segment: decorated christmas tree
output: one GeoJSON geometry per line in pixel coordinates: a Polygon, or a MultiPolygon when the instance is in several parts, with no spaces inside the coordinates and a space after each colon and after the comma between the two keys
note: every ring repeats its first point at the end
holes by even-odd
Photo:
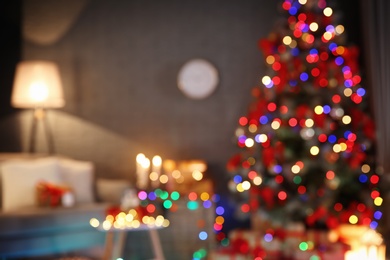
{"type": "Polygon", "coordinates": [[[346,43],[347,39],[344,26],[340,22],[341,16],[337,14],[337,3],[323,0],[283,0],[281,9],[285,15],[274,27],[268,37],[259,41],[259,46],[265,60],[266,72],[252,92],[253,100],[248,109],[248,114],[239,118],[238,127],[235,133],[240,152],[229,160],[227,167],[231,177],[229,187],[234,193],[241,214],[253,215],[258,214],[264,218],[282,223],[293,221],[303,222],[308,228],[319,228],[332,229],[343,223],[367,225],[376,230],[382,214],[378,207],[382,204],[381,192],[379,188],[380,176],[376,171],[375,160],[375,129],[368,102],[368,93],[364,87],[359,66],[359,49],[346,43]]]}

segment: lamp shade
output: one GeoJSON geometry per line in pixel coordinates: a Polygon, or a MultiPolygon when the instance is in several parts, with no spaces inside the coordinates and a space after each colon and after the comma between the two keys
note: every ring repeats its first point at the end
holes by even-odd
{"type": "Polygon", "coordinates": [[[63,107],[65,104],[59,70],[55,63],[47,61],[23,61],[17,64],[11,101],[12,106],[20,108],[56,108],[63,107]]]}

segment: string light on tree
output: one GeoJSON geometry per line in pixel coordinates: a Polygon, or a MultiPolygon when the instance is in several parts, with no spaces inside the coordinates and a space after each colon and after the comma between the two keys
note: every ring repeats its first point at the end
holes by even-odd
{"type": "Polygon", "coordinates": [[[312,228],[325,226],[330,229],[344,223],[368,226],[375,230],[382,216],[380,207],[383,203],[380,174],[376,172],[375,157],[375,128],[367,98],[367,90],[364,88],[359,66],[359,49],[346,43],[345,27],[340,23],[336,6],[325,0],[283,0],[282,7],[286,16],[283,22],[277,23],[268,37],[259,41],[259,46],[263,54],[266,71],[252,92],[253,100],[249,107],[247,114],[239,118],[236,132],[237,144],[241,152],[228,161],[228,169],[232,179],[228,186],[233,192],[238,205],[246,204],[252,207],[248,213],[261,212],[270,218],[281,222],[297,220],[312,228]]]}

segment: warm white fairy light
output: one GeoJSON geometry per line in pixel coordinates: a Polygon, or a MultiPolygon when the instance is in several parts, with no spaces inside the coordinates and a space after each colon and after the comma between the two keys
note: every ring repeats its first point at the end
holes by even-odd
{"type": "Polygon", "coordinates": [[[253,180],[253,184],[257,186],[261,185],[262,183],[262,178],[260,176],[256,176],[253,180]]]}
{"type": "Polygon", "coordinates": [[[158,215],[155,220],[155,225],[158,226],[162,226],[164,222],[165,218],[161,215],[158,215]]]}
{"type": "Polygon", "coordinates": [[[131,222],[131,227],[134,228],[139,228],[141,224],[140,221],[136,220],[135,220],[131,222]]]}
{"type": "Polygon", "coordinates": [[[282,41],[284,41],[282,42],[286,45],[290,45],[292,41],[292,38],[289,36],[285,36],[282,41]]]}
{"type": "Polygon", "coordinates": [[[100,224],[99,220],[95,218],[93,218],[90,220],[90,224],[92,227],[96,227],[95,228],[99,226],[100,224]]]}
{"type": "Polygon", "coordinates": [[[319,23],[313,22],[309,25],[309,27],[312,32],[316,32],[318,29],[319,28],[318,24],[319,23]]]}
{"type": "Polygon", "coordinates": [[[163,184],[169,183],[168,182],[169,179],[168,176],[164,174],[160,176],[159,181],[163,184]]]}
{"type": "Polygon", "coordinates": [[[341,143],[340,144],[341,151],[346,151],[348,147],[346,143],[343,142],[341,143]]]}
{"type": "Polygon", "coordinates": [[[95,228],[99,228],[100,227],[105,230],[109,230],[114,229],[122,230],[128,228],[134,229],[139,228],[142,224],[146,225],[150,227],[168,227],[170,223],[168,219],[165,219],[161,214],[156,217],[152,216],[144,216],[141,221],[135,218],[137,215],[136,211],[132,208],[127,215],[125,212],[120,212],[115,218],[111,215],[107,215],[105,220],[101,223],[95,218],[90,219],[90,225],[95,228]]]}
{"type": "Polygon", "coordinates": [[[134,220],[134,216],[131,214],[127,214],[125,218],[126,222],[130,222],[134,220]]]}
{"type": "Polygon", "coordinates": [[[342,121],[345,125],[346,123],[346,125],[351,123],[352,119],[349,115],[345,115],[344,117],[343,115],[342,121]]]}
{"type": "Polygon", "coordinates": [[[383,201],[384,200],[380,197],[378,197],[374,199],[374,204],[379,207],[380,206],[382,205],[383,201]]]}
{"type": "Polygon", "coordinates": [[[245,141],[245,146],[249,148],[252,147],[253,147],[254,143],[254,140],[250,138],[247,138],[245,141]]]}
{"type": "Polygon", "coordinates": [[[148,225],[149,224],[153,222],[151,217],[147,216],[143,216],[142,221],[143,223],[148,225]]]}
{"type": "Polygon", "coordinates": [[[254,133],[256,132],[258,128],[257,125],[253,124],[251,124],[251,126],[250,124],[248,128],[249,132],[254,133]]]}
{"type": "Polygon", "coordinates": [[[102,225],[102,228],[105,230],[109,230],[112,226],[112,222],[111,222],[107,220],[105,220],[102,225]]]}
{"type": "Polygon", "coordinates": [[[295,174],[298,174],[300,171],[301,170],[299,166],[298,165],[294,165],[291,167],[291,171],[295,174]]]}
{"type": "Polygon", "coordinates": [[[343,92],[346,97],[350,97],[353,93],[351,89],[349,88],[344,89],[344,92],[343,92]]]}
{"type": "Polygon", "coordinates": [[[344,26],[342,25],[338,25],[335,27],[335,31],[337,35],[342,35],[340,34],[344,33],[344,26]]]}
{"type": "Polygon", "coordinates": [[[358,222],[358,217],[355,215],[351,215],[349,218],[349,219],[350,224],[357,224],[358,222]]]}
{"type": "Polygon", "coordinates": [[[312,119],[307,119],[305,122],[305,126],[308,127],[312,127],[314,124],[314,120],[312,119]]]}
{"type": "Polygon", "coordinates": [[[328,17],[330,17],[333,13],[333,12],[332,8],[328,7],[326,7],[323,11],[324,15],[328,17]]]}
{"type": "Polygon", "coordinates": [[[265,143],[268,139],[267,135],[265,134],[259,134],[258,136],[257,134],[256,141],[260,143],[265,143]]]}
{"type": "Polygon", "coordinates": [[[121,212],[115,217],[116,221],[120,220],[124,220],[126,216],[126,213],[122,212],[121,212]]]}
{"type": "Polygon", "coordinates": [[[271,84],[272,81],[270,77],[268,76],[264,76],[262,79],[262,83],[266,86],[269,86],[267,85],[271,84]]]}
{"type": "Polygon", "coordinates": [[[133,217],[137,216],[138,213],[137,212],[135,209],[131,209],[128,211],[128,215],[132,215],[133,217]]]}
{"type": "Polygon", "coordinates": [[[240,184],[237,184],[236,189],[238,192],[244,192],[245,190],[243,187],[242,183],[238,183],[240,184]]]}
{"type": "Polygon", "coordinates": [[[275,57],[271,55],[269,55],[268,57],[267,55],[266,62],[267,64],[272,65],[275,61],[275,57]]]}
{"type": "Polygon", "coordinates": [[[371,169],[369,165],[367,164],[365,164],[361,166],[361,171],[364,173],[369,173],[371,169]]]}
{"type": "Polygon", "coordinates": [[[275,120],[271,123],[271,128],[275,130],[279,129],[281,124],[280,123],[279,121],[275,120]]]}
{"type": "Polygon", "coordinates": [[[149,176],[150,180],[153,181],[157,181],[159,178],[159,176],[157,172],[151,172],[149,176]]]}
{"type": "Polygon", "coordinates": [[[333,146],[333,150],[336,154],[337,153],[341,152],[341,146],[338,144],[334,144],[333,146]]]}
{"type": "Polygon", "coordinates": [[[315,156],[316,155],[320,154],[319,153],[319,148],[316,146],[312,146],[310,149],[310,153],[315,156]]]}
{"type": "Polygon", "coordinates": [[[326,31],[323,35],[324,39],[328,41],[332,39],[333,35],[332,33],[327,31],[327,33],[326,31]]]}
{"type": "Polygon", "coordinates": [[[242,184],[242,188],[245,190],[249,190],[251,186],[250,182],[248,181],[244,181],[242,184]]]}
{"type": "Polygon", "coordinates": [[[324,111],[322,106],[318,105],[314,108],[314,112],[318,115],[322,114],[323,112],[324,111]]]}

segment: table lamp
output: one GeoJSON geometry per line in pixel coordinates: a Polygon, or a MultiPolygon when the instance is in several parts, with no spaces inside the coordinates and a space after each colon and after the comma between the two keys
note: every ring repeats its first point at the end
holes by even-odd
{"type": "Polygon", "coordinates": [[[30,108],[34,109],[33,121],[31,130],[29,151],[34,154],[35,150],[35,141],[37,125],[39,122],[43,122],[48,145],[49,153],[54,153],[54,146],[51,132],[44,111],[46,109],[63,107],[65,104],[59,70],[55,63],[48,61],[33,60],[35,61],[23,61],[17,64],[12,93],[11,102],[12,106],[18,108],[30,108]]]}

